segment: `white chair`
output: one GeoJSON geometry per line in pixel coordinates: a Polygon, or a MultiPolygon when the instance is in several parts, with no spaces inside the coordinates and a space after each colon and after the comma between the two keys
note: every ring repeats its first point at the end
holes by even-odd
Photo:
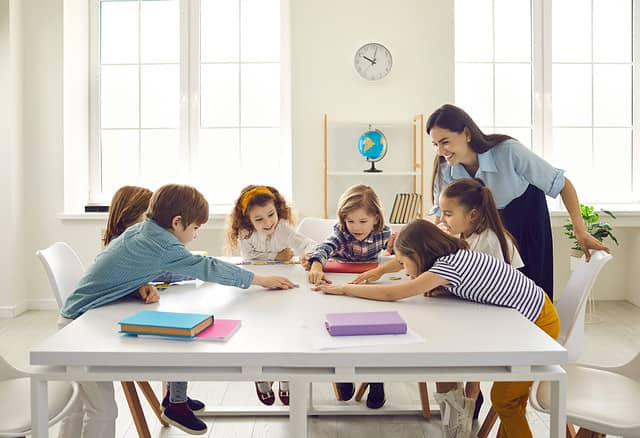
{"type": "Polygon", "coordinates": [[[313,240],[318,243],[322,242],[333,233],[333,227],[336,223],[338,219],[328,219],[313,217],[305,217],[298,223],[297,232],[313,240]]]}
{"type": "Polygon", "coordinates": [[[36,252],[46,272],[59,309],[63,307],[64,303],[68,296],[72,293],[80,279],[83,275],[85,270],[80,259],[71,247],[66,242],[56,242],[47,248],[36,252]]]}
{"type": "MultiPolygon", "coordinates": [[[[561,327],[558,342],[568,350],[568,364],[575,362],[581,354],[584,338],[584,328],[585,310],[588,297],[599,273],[606,263],[612,259],[611,255],[603,251],[592,251],[589,264],[583,256],[568,281],[563,292],[555,304],[560,319],[561,327]]],[[[536,394],[547,394],[547,402],[544,406],[550,406],[550,386],[548,382],[534,382],[530,395],[530,401],[533,407],[539,410],[543,410],[536,400],[536,394]]],[[[498,418],[492,407],[478,433],[479,438],[485,438],[498,418]]],[[[571,383],[568,387],[567,417],[568,423],[572,423],[576,420],[570,415],[571,383]]],[[[570,365],[564,365],[565,370],[569,373],[570,365]]],[[[636,412],[640,405],[640,401],[635,404],[636,412]]],[[[637,397],[640,398],[640,390],[637,397]]]]}
{"type": "MultiPolygon", "coordinates": [[[[30,378],[28,373],[15,368],[0,356],[0,437],[23,437],[31,434],[30,378]]],[[[65,417],[73,404],[79,402],[78,396],[79,392],[78,385],[74,382],[63,382],[51,381],[48,385],[48,410],[49,426],[54,425],[65,417]]]]}
{"type": "MultiPolygon", "coordinates": [[[[564,366],[567,373],[567,436],[576,437],[603,437],[607,434],[628,437],[640,437],[640,353],[627,363],[619,366],[607,367],[575,363],[581,354],[584,329],[584,320],[586,297],[580,303],[580,312],[574,325],[561,331],[561,338],[569,353],[569,364],[564,366]],[[581,428],[576,435],[573,425],[581,428]]],[[[550,385],[546,382],[539,382],[532,389],[530,401],[533,408],[543,412],[550,412],[550,385]]],[[[589,264],[594,263],[594,256],[599,255],[595,261],[604,264],[612,257],[594,253],[589,264]]],[[[559,301],[558,312],[569,313],[569,309],[562,309],[559,301]]],[[[584,269],[588,264],[582,262],[580,268],[584,269]]]]}
{"type": "MultiPolygon", "coordinates": [[[[84,268],[81,261],[73,249],[66,242],[56,242],[47,248],[36,252],[46,272],[59,309],[63,306],[65,301],[74,290],[84,274],[84,268]]],[[[135,386],[133,382],[121,382],[122,387],[128,403],[133,420],[140,437],[150,437],[148,427],[135,386]]],[[[160,403],[148,382],[139,380],[138,385],[160,422],[166,426],[166,422],[161,418],[162,410],[160,403]]]]}

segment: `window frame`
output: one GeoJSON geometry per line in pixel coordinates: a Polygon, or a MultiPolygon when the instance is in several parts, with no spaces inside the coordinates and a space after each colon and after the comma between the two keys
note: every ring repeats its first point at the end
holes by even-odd
{"type": "MultiPolygon", "coordinates": [[[[552,96],[552,0],[529,0],[531,15],[531,41],[532,87],[531,91],[532,113],[532,150],[546,160],[551,162],[554,153],[552,111],[553,107],[552,96]]],[[[623,209],[640,210],[640,43],[636,43],[640,38],[640,0],[630,0],[632,7],[632,56],[631,60],[632,74],[632,137],[631,190],[629,194],[630,202],[607,203],[589,200],[583,193],[581,200],[599,205],[609,205],[623,209]]],[[[549,200],[550,208],[555,211],[564,209],[559,198],[555,200],[549,200]]],[[[495,85],[492,106],[493,117],[495,125],[495,85]]],[[[495,65],[501,63],[494,60],[490,62],[493,66],[493,79],[495,83],[495,65]]],[[[491,0],[492,15],[495,17],[495,0],[491,0]]],[[[598,127],[592,124],[589,128],[593,130],[598,127]]],[[[495,35],[495,20],[492,25],[495,35]]],[[[466,63],[454,61],[456,65],[466,63]]],[[[592,9],[594,0],[590,0],[592,9]]],[[[591,66],[598,63],[590,62],[591,66]]]]}
{"type": "MultiPolygon", "coordinates": [[[[178,134],[180,141],[179,148],[180,166],[179,173],[181,182],[193,184],[189,177],[197,151],[200,127],[200,71],[201,67],[200,38],[200,20],[201,0],[178,0],[180,15],[180,98],[178,134]]],[[[100,81],[101,77],[100,40],[101,28],[100,5],[102,0],[90,0],[89,11],[89,156],[88,204],[109,204],[108,194],[102,192],[101,170],[102,164],[100,139],[101,121],[100,81]]],[[[283,144],[281,159],[285,169],[289,169],[288,175],[284,178],[283,185],[277,188],[286,197],[291,198],[293,184],[291,114],[291,77],[290,0],[279,0],[280,6],[280,105],[280,122],[279,127],[283,144]]],[[[227,204],[210,204],[210,215],[225,214],[236,196],[235,192],[227,204]]],[[[142,0],[135,0],[139,6],[138,23],[141,19],[140,12],[142,0]]],[[[137,147],[140,154],[140,140],[137,147]]],[[[138,126],[139,133],[144,128],[138,126]]],[[[138,60],[138,66],[144,65],[138,60]]],[[[239,129],[244,128],[240,122],[239,129]]],[[[140,36],[140,25],[137,30],[140,36]]],[[[241,4],[243,0],[236,0],[241,4]]],[[[243,106],[240,100],[239,107],[243,106]]]]}

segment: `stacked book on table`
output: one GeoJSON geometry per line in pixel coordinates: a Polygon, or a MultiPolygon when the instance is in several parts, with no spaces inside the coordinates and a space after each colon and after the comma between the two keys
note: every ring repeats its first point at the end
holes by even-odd
{"type": "Polygon", "coordinates": [[[213,315],[209,314],[174,312],[151,310],[143,310],[123,320],[119,321],[121,333],[128,335],[158,337],[170,339],[202,341],[227,341],[240,326],[241,320],[221,319],[215,319],[213,315]]]}

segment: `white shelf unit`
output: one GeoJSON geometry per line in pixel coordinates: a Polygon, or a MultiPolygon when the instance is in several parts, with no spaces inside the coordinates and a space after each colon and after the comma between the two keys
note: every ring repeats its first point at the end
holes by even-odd
{"type": "Polygon", "coordinates": [[[324,172],[324,218],[334,217],[340,195],[350,186],[356,184],[366,184],[372,186],[381,199],[387,223],[396,193],[415,192],[421,194],[420,216],[424,211],[424,117],[421,113],[406,122],[348,121],[329,121],[327,114],[323,116],[324,172]],[[369,129],[379,129],[385,135],[388,144],[386,156],[375,164],[382,172],[377,173],[363,172],[371,166],[358,152],[358,138],[369,129]]]}

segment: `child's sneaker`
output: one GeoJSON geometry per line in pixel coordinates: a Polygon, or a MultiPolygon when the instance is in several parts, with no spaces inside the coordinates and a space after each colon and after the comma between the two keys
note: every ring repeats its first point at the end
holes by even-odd
{"type": "Polygon", "coordinates": [[[463,389],[460,387],[443,394],[436,393],[435,397],[441,408],[441,414],[443,434],[446,438],[468,438],[471,436],[473,416],[475,405],[475,400],[464,396],[463,389]]]}
{"type": "Polygon", "coordinates": [[[188,407],[187,402],[181,403],[170,403],[163,411],[161,418],[170,424],[189,434],[198,435],[204,435],[207,431],[207,425],[198,418],[188,407]]]}
{"type": "MultiPolygon", "coordinates": [[[[205,405],[204,403],[196,399],[192,399],[188,397],[187,400],[187,404],[194,414],[200,413],[204,411],[205,405]]],[[[167,408],[169,404],[170,399],[169,390],[167,392],[161,403],[163,408],[167,408]]]]}

